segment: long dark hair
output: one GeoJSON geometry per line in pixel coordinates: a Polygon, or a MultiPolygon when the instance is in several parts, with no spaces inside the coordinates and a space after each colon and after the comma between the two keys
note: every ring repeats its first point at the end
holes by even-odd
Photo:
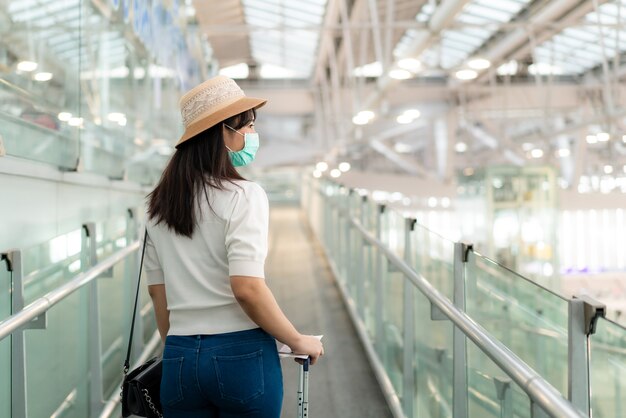
{"type": "MultiPolygon", "coordinates": [[[[223,190],[225,182],[233,183],[234,180],[245,180],[237,171],[231,162],[226,149],[222,132],[222,122],[181,143],[171,158],[154,190],[147,196],[148,202],[148,215],[150,220],[156,220],[156,224],[164,223],[177,234],[191,238],[197,222],[195,209],[203,192],[209,206],[212,210],[207,191],[207,187],[223,190]]],[[[249,110],[223,121],[224,123],[236,129],[240,129],[255,120],[256,114],[255,110],[249,110]]]]}

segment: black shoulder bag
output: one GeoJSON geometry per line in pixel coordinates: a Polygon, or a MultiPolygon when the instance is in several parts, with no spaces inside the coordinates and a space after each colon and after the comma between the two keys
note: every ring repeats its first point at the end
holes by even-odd
{"type": "Polygon", "coordinates": [[[136,294],[127,353],[123,368],[124,378],[121,389],[121,395],[122,413],[123,417],[128,417],[133,414],[140,417],[155,418],[162,418],[160,399],[160,387],[162,370],[160,357],[153,357],[133,370],[129,372],[130,367],[129,363],[140,287],[140,281],[147,240],[147,229],[146,229],[143,246],[136,294]]]}

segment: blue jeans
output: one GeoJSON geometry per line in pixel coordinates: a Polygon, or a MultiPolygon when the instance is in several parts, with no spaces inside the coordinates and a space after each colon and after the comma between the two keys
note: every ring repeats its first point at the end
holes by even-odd
{"type": "Polygon", "coordinates": [[[274,338],[258,327],[257,329],[213,335],[167,336],[163,356],[163,370],[161,386],[161,400],[164,418],[224,418],[247,417],[280,418],[283,394],[282,371],[274,338]]]}

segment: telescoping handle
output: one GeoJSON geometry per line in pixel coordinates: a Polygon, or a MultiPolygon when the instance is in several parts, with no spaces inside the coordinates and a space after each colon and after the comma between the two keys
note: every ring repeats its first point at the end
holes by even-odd
{"type": "Polygon", "coordinates": [[[300,364],[299,373],[298,401],[298,418],[308,418],[308,389],[309,371],[310,359],[309,357],[300,364]]]}

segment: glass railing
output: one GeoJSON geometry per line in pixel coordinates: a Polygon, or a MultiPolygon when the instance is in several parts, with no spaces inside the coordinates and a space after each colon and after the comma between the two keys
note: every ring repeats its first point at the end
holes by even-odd
{"type": "Polygon", "coordinates": [[[626,328],[611,321],[600,318],[597,323],[596,333],[591,337],[591,365],[590,369],[593,393],[592,394],[592,405],[594,418],[610,418],[626,416],[626,328]]]}
{"type": "MultiPolygon", "coordinates": [[[[84,418],[103,408],[105,400],[118,394],[132,313],[139,254],[134,250],[95,279],[67,296],[47,311],[44,322],[40,321],[30,329],[15,332],[0,341],[0,416],[40,417],[47,416],[84,418]],[[23,341],[25,356],[11,350],[11,338],[23,341]],[[23,378],[24,385],[14,385],[23,378]]],[[[137,220],[127,217],[118,217],[86,225],[81,229],[57,237],[42,244],[18,251],[21,261],[22,277],[17,277],[19,270],[14,266],[10,272],[7,263],[0,264],[0,324],[16,312],[11,312],[11,279],[16,287],[23,283],[25,306],[71,282],[78,275],[137,241],[137,220]]],[[[155,334],[156,326],[146,285],[142,285],[137,324],[138,335],[133,344],[133,359],[137,359],[142,353],[143,348],[155,334]]],[[[17,253],[13,250],[7,254],[11,259],[17,253]]]]}
{"type": "Polygon", "coordinates": [[[477,253],[472,251],[466,264],[467,291],[466,302],[466,312],[475,320],[547,380],[566,397],[568,393],[568,300],[543,288],[512,271],[477,253]]]}
{"type": "Polygon", "coordinates": [[[374,202],[365,190],[352,190],[332,182],[305,178],[303,189],[303,204],[313,227],[324,246],[330,263],[364,343],[376,354],[370,359],[383,376],[378,378],[393,389],[394,396],[387,397],[393,411],[406,417],[528,417],[547,412],[544,400],[503,363],[498,363],[486,349],[450,322],[452,318],[434,305],[432,293],[451,302],[474,325],[538,379],[553,398],[553,403],[587,415],[615,418],[623,416],[626,399],[625,363],[626,359],[626,330],[602,318],[603,310],[595,301],[580,303],[557,294],[480,254],[470,246],[454,242],[420,224],[420,220],[407,218],[400,208],[374,202]],[[415,284],[404,268],[426,281],[425,290],[415,284]],[[596,334],[589,326],[597,320],[596,334]],[[398,260],[403,260],[405,267],[398,267],[398,260]],[[591,378],[586,380],[588,366],[591,378]]]}

